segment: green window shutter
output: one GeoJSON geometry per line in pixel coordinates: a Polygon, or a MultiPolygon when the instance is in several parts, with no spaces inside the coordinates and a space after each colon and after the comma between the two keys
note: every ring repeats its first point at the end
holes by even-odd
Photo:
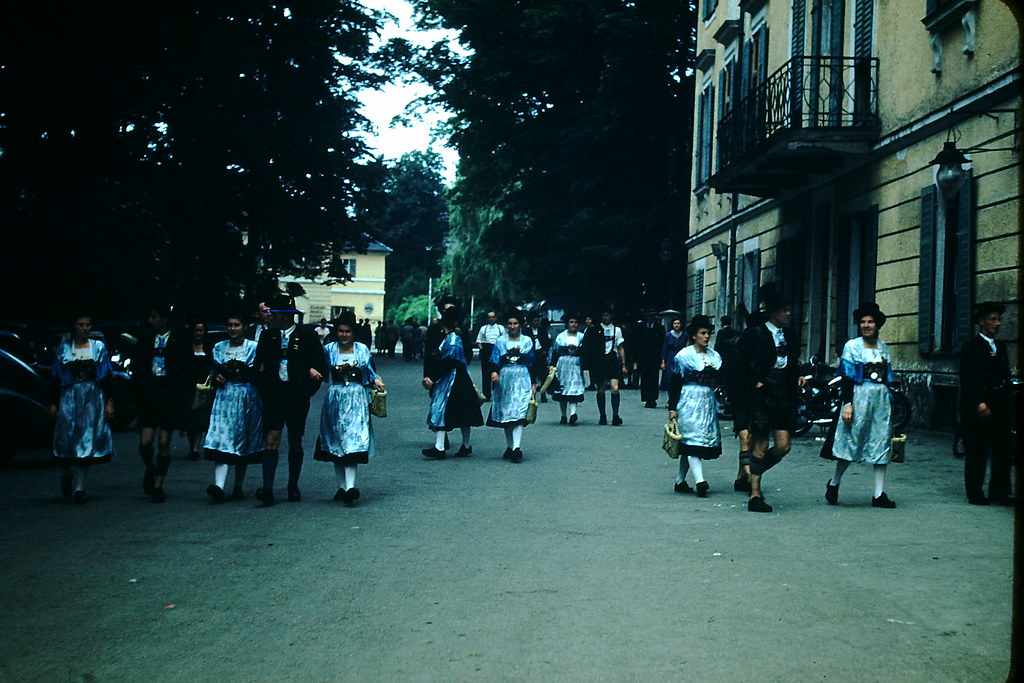
{"type": "Polygon", "coordinates": [[[919,281],[919,306],[918,313],[919,335],[919,349],[922,355],[930,354],[935,348],[934,337],[934,307],[935,249],[936,189],[932,184],[921,190],[919,281]]]}
{"type": "Polygon", "coordinates": [[[792,23],[791,46],[791,57],[796,57],[803,56],[805,41],[806,19],[806,0],[793,0],[792,5],[792,23]]]}
{"type": "Polygon", "coordinates": [[[875,300],[877,265],[878,231],[878,206],[874,205],[862,214],[861,218],[862,240],[863,253],[862,257],[860,279],[861,299],[866,302],[875,300]]]}
{"type": "Polygon", "coordinates": [[[870,57],[872,53],[872,37],[874,0],[856,0],[854,23],[854,56],[859,57],[870,57]]]}
{"type": "Polygon", "coordinates": [[[954,339],[954,348],[959,348],[972,334],[973,285],[975,280],[974,209],[974,197],[973,178],[968,170],[967,178],[958,195],[957,212],[958,210],[956,273],[955,271],[956,327],[954,339]]]}

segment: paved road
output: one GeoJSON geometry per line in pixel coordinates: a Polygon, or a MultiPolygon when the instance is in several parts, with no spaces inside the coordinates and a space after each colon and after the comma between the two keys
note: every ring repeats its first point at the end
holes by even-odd
{"type": "MultiPolygon", "coordinates": [[[[712,494],[705,500],[672,493],[675,465],[659,449],[664,410],[643,410],[635,392],[624,392],[624,427],[597,427],[593,395],[588,393],[579,427],[558,426],[556,406],[543,404],[537,424],[526,429],[523,464],[502,461],[503,437],[495,428],[475,430],[471,460],[424,461],[418,450],[429,443],[418,367],[384,360],[380,370],[389,384],[391,417],[376,421],[379,457],[359,470],[360,504],[351,510],[330,501],[336,487],[330,466],[308,460],[302,479],[304,502],[257,510],[253,499],[213,507],[204,494],[213,465],[186,461],[184,440],[176,441],[166,505],[153,505],[140,494],[141,468],[131,433],[116,436],[120,458],[92,473],[89,504],[77,507],[60,498],[54,469],[30,466],[0,471],[4,592],[0,601],[0,681],[434,681],[468,680],[681,681],[1001,681],[1009,666],[1013,517],[1011,509],[970,507],[962,500],[960,471],[943,434],[911,433],[907,464],[892,466],[887,492],[899,505],[894,511],[871,508],[871,469],[854,467],[844,479],[839,507],[826,506],[821,495],[830,470],[812,437],[801,438],[785,461],[764,478],[773,515],[748,514],[741,494],[732,493],[734,440],[727,438],[730,455],[706,466],[712,494]]],[[[22,464],[44,460],[39,453],[22,456],[22,464]]],[[[310,414],[309,452],[317,418],[310,414]]]]}

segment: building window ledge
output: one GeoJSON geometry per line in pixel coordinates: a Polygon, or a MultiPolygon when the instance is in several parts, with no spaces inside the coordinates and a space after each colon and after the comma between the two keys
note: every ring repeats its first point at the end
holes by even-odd
{"type": "Polygon", "coordinates": [[[961,23],[966,13],[976,8],[976,0],[927,0],[927,14],[921,21],[929,32],[936,33],[961,23]]]}

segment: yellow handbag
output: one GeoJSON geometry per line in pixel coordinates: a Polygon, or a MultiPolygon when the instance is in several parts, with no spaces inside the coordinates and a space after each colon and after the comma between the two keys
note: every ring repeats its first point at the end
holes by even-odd
{"type": "Polygon", "coordinates": [[[662,448],[670,458],[677,459],[680,457],[681,445],[682,436],[679,429],[677,420],[670,420],[665,424],[663,438],[662,448]]]}
{"type": "Polygon", "coordinates": [[[538,405],[535,399],[531,398],[528,405],[526,417],[527,424],[531,424],[535,423],[537,417],[538,405]]]}
{"type": "Polygon", "coordinates": [[[387,418],[387,390],[382,390],[372,389],[371,391],[370,412],[373,416],[381,418],[387,418]]]}

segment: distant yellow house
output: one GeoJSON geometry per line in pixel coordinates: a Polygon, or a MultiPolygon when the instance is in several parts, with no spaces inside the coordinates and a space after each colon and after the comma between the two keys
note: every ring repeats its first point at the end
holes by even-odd
{"type": "Polygon", "coordinates": [[[744,312],[757,309],[760,285],[775,282],[793,299],[793,326],[800,336],[803,359],[815,355],[833,365],[845,340],[856,334],[850,315],[862,301],[875,300],[889,316],[883,335],[915,408],[915,422],[927,427],[949,426],[957,397],[957,350],[974,333],[970,309],[979,301],[992,300],[1007,305],[1001,336],[1011,344],[1010,356],[1016,361],[1019,330],[1021,72],[1017,21],[1006,0],[701,0],[697,36],[694,163],[687,237],[687,314],[732,315],[742,327],[744,312]]]}
{"type": "Polygon", "coordinates": [[[330,321],[343,311],[352,311],[358,319],[368,318],[374,323],[385,319],[384,303],[386,276],[386,260],[392,249],[377,241],[370,241],[365,253],[349,252],[340,252],[334,255],[330,270],[319,279],[287,278],[279,280],[279,284],[283,289],[289,282],[299,284],[305,291],[305,296],[295,298],[297,307],[301,312],[303,322],[314,323],[323,318],[330,321]]]}

